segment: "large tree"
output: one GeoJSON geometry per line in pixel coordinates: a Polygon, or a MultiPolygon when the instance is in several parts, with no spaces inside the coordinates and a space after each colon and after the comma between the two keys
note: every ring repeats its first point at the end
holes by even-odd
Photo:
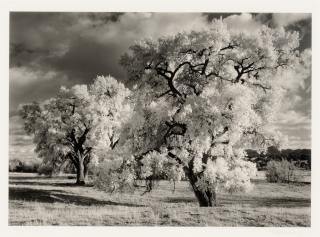
{"type": "Polygon", "coordinates": [[[297,50],[299,43],[299,36],[297,32],[286,32],[283,28],[273,29],[264,26],[258,32],[240,33],[230,31],[222,21],[215,21],[210,30],[198,32],[182,33],[156,40],[150,39],[142,40],[131,46],[129,52],[122,56],[121,63],[126,69],[136,98],[135,112],[129,125],[124,128],[125,143],[119,151],[122,161],[112,170],[119,175],[111,182],[120,181],[134,182],[134,178],[143,178],[151,180],[162,175],[167,175],[169,179],[180,179],[185,176],[188,180],[201,206],[216,206],[216,193],[219,188],[232,192],[249,190],[251,186],[250,180],[255,174],[256,169],[254,164],[246,160],[245,148],[256,148],[265,149],[271,145],[279,145],[281,138],[278,132],[270,130],[270,124],[277,113],[282,98],[285,93],[284,85],[291,79],[286,76],[295,71],[298,65],[303,64],[301,55],[297,50]],[[130,176],[129,172],[137,172],[130,176]]]}
{"type": "Polygon", "coordinates": [[[81,185],[85,184],[85,180],[88,172],[88,165],[94,158],[97,163],[97,158],[110,149],[114,149],[118,142],[119,138],[119,129],[124,121],[130,116],[130,105],[128,99],[130,92],[122,83],[118,83],[114,78],[100,76],[95,79],[94,83],[89,86],[85,85],[76,85],[69,89],[62,87],[57,96],[41,103],[34,102],[34,103],[22,105],[20,109],[20,114],[24,120],[24,124],[26,132],[33,135],[38,156],[43,158],[43,162],[52,165],[63,162],[67,160],[71,161],[77,172],[77,184],[81,185]]]}

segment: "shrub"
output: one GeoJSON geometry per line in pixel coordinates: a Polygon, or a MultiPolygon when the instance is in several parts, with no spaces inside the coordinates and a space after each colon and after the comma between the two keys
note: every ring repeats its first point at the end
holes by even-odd
{"type": "Polygon", "coordinates": [[[9,160],[9,172],[20,172],[22,168],[22,164],[23,165],[21,161],[17,159],[11,159],[13,160],[9,160]]]}
{"type": "Polygon", "coordinates": [[[295,180],[295,172],[297,168],[295,167],[293,163],[283,159],[282,161],[276,161],[272,160],[267,163],[266,177],[269,183],[270,182],[279,182],[286,183],[291,182],[295,180]]]}
{"type": "Polygon", "coordinates": [[[34,173],[37,172],[38,169],[40,164],[36,162],[32,161],[26,161],[24,162],[23,163],[23,168],[22,172],[30,173],[34,173]]]}
{"type": "Polygon", "coordinates": [[[121,160],[117,159],[119,160],[105,161],[93,170],[94,175],[94,184],[96,188],[109,192],[119,191],[126,192],[134,192],[135,178],[133,170],[132,172],[133,167],[127,164],[126,160],[121,160]],[[127,167],[123,169],[118,169],[123,166],[127,167]]]}
{"type": "Polygon", "coordinates": [[[53,172],[53,168],[52,167],[47,165],[41,164],[37,171],[39,175],[52,176],[53,172]]]}

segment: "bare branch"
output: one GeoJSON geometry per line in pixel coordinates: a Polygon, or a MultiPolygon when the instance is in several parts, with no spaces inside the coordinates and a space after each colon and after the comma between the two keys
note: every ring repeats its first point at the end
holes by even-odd
{"type": "Polygon", "coordinates": [[[164,96],[165,95],[169,94],[171,91],[170,89],[166,91],[157,96],[157,98],[160,98],[164,96]]]}
{"type": "Polygon", "coordinates": [[[262,88],[266,94],[266,90],[270,90],[271,88],[272,87],[267,87],[262,85],[258,83],[249,83],[252,85],[262,88]]]}
{"type": "Polygon", "coordinates": [[[183,164],[182,160],[177,156],[171,152],[169,152],[168,155],[169,157],[175,159],[179,164],[183,164]]]}
{"type": "Polygon", "coordinates": [[[229,45],[220,49],[220,51],[223,51],[229,49],[233,49],[239,46],[238,44],[233,44],[229,43],[229,45]]]}

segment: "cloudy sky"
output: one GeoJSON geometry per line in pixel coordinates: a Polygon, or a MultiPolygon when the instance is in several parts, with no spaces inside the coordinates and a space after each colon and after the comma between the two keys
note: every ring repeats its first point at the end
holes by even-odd
{"type": "MultiPolygon", "coordinates": [[[[171,35],[179,31],[185,31],[205,29],[210,26],[212,19],[222,17],[229,27],[243,31],[255,31],[264,23],[272,27],[285,27],[286,29],[299,31],[301,40],[299,50],[301,51],[311,49],[311,14],[287,14],[209,13],[50,13],[10,12],[10,88],[9,92],[10,114],[10,157],[28,156],[32,157],[33,146],[30,138],[23,131],[21,121],[17,115],[17,108],[20,103],[42,100],[54,96],[62,85],[67,86],[82,83],[90,83],[98,75],[111,75],[125,82],[126,74],[118,63],[120,57],[134,41],[144,37],[157,37],[165,35],[171,35]]],[[[288,136],[289,140],[288,148],[310,148],[311,118],[311,77],[295,75],[297,79],[297,83],[293,85],[276,124],[280,131],[288,136]]]]}

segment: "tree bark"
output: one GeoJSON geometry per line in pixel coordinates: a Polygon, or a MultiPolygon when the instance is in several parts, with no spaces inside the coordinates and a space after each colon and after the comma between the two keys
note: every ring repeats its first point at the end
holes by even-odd
{"type": "Polygon", "coordinates": [[[203,190],[199,190],[197,186],[196,187],[196,183],[200,177],[199,176],[199,175],[194,173],[193,170],[193,166],[191,163],[189,163],[189,168],[188,166],[186,174],[191,185],[195,195],[199,203],[199,206],[202,207],[212,207],[217,205],[217,201],[216,192],[215,190],[208,189],[204,191],[203,190]]]}
{"type": "Polygon", "coordinates": [[[210,191],[208,190],[204,192],[197,189],[193,188],[195,195],[197,198],[200,207],[211,207],[216,206],[216,195],[215,191],[210,191]]]}
{"type": "Polygon", "coordinates": [[[76,167],[77,171],[77,179],[76,184],[81,185],[85,185],[85,167],[82,159],[79,159],[78,166],[76,167]]]}
{"type": "Polygon", "coordinates": [[[86,181],[88,174],[88,167],[89,169],[88,164],[84,164],[84,177],[86,181]]]}

